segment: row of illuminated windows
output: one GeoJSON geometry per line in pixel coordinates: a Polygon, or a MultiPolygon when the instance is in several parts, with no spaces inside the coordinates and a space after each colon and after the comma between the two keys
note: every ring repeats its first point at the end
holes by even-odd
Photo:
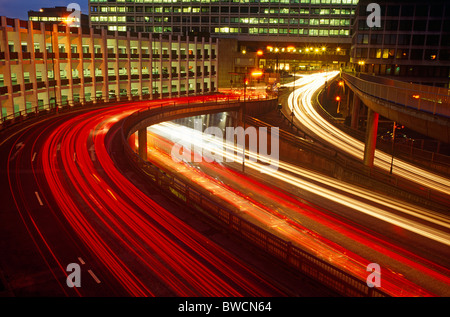
{"type": "MultiPolygon", "coordinates": [[[[67,17],[48,17],[44,16],[40,17],[36,16],[32,16],[28,18],[30,21],[34,21],[53,22],[63,22],[67,21],[67,17]]],[[[75,17],[71,17],[71,20],[78,22],[80,21],[80,19],[75,17]]]]}
{"type": "MultiPolygon", "coordinates": [[[[258,35],[260,34],[265,35],[269,34],[288,35],[298,35],[321,36],[349,36],[349,30],[345,29],[336,29],[332,30],[322,29],[307,29],[285,28],[246,28],[230,27],[221,27],[211,28],[211,33],[220,34],[243,34],[258,35]]],[[[143,26],[140,31],[159,33],[168,33],[180,31],[180,27],[162,26],[143,26]]],[[[108,25],[108,30],[113,31],[128,31],[129,26],[108,25]]]]}
{"type": "Polygon", "coordinates": [[[273,14],[303,14],[326,15],[353,15],[356,10],[350,9],[329,8],[323,9],[314,9],[292,8],[260,8],[256,7],[252,8],[226,7],[189,7],[174,7],[170,6],[166,7],[159,7],[148,6],[144,7],[106,6],[101,7],[93,6],[90,9],[92,13],[100,12],[103,13],[109,12],[116,13],[114,12],[149,13],[246,13],[273,14]]]}
{"type": "Polygon", "coordinates": [[[216,3],[220,2],[231,3],[264,3],[301,4],[333,4],[340,5],[338,4],[349,5],[356,5],[358,2],[358,0],[118,0],[114,1],[108,0],[90,0],[90,3],[109,3],[113,2],[120,3],[216,3]]]}
{"type": "Polygon", "coordinates": [[[211,21],[208,17],[186,17],[181,21],[180,17],[176,18],[168,17],[140,17],[118,16],[92,16],[90,21],[95,22],[142,22],[153,23],[164,22],[166,23],[171,22],[191,22],[196,23],[200,22],[207,23],[230,23],[253,24],[287,24],[296,25],[301,24],[305,25],[338,26],[350,26],[350,19],[302,19],[292,18],[294,19],[272,18],[225,18],[211,17],[211,21]]]}
{"type": "Polygon", "coordinates": [[[327,15],[353,15],[356,11],[352,9],[328,8],[305,9],[296,7],[297,8],[261,8],[255,7],[251,8],[245,7],[192,7],[174,7],[170,6],[164,7],[159,6],[153,7],[154,6],[137,7],[115,6],[91,6],[91,12],[95,13],[96,12],[132,12],[141,13],[145,12],[150,13],[252,13],[275,14],[304,14],[327,15]]]}
{"type": "MultiPolygon", "coordinates": [[[[343,29],[330,30],[322,29],[307,29],[269,28],[249,28],[248,33],[253,35],[260,34],[266,35],[267,34],[303,35],[316,36],[349,36],[349,30],[343,29]]],[[[241,28],[226,27],[214,28],[215,33],[225,34],[232,33],[243,33],[241,28]]]]}

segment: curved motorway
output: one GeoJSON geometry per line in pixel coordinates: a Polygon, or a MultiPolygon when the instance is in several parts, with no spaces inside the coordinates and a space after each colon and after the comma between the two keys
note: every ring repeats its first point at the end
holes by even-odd
{"type": "Polygon", "coordinates": [[[211,193],[222,201],[235,206],[246,218],[250,217],[262,226],[292,242],[318,257],[364,280],[367,276],[366,268],[369,263],[379,263],[383,270],[383,290],[395,296],[429,296],[433,294],[449,295],[450,274],[448,256],[450,241],[450,218],[444,215],[398,200],[280,161],[278,169],[268,168],[269,162],[259,158],[257,154],[247,150],[246,155],[255,159],[245,161],[246,173],[242,175],[240,166],[234,163],[210,162],[215,158],[226,157],[228,162],[234,161],[232,152],[242,150],[218,138],[184,126],[166,122],[147,128],[153,144],[148,151],[149,160],[161,168],[185,177],[211,193]],[[195,155],[206,155],[207,159],[200,163],[197,158],[194,163],[185,162],[174,162],[171,151],[175,144],[183,144],[184,150],[195,149],[195,155]],[[234,169],[228,168],[234,164],[234,169]]]}
{"type": "MultiPolygon", "coordinates": [[[[112,126],[122,118],[140,109],[161,105],[161,100],[141,103],[131,103],[58,115],[24,126],[19,126],[1,140],[2,190],[0,266],[9,291],[16,296],[226,296],[285,296],[286,293],[252,267],[240,260],[213,241],[176,217],[148,195],[146,195],[117,170],[107,152],[106,134],[112,126]],[[73,262],[81,267],[81,287],[69,287],[76,282],[67,266],[73,262]]],[[[183,103],[183,99],[166,101],[183,103]]]]}
{"type": "MultiPolygon", "coordinates": [[[[133,112],[151,106],[161,106],[161,101],[142,103],[133,103],[57,116],[22,128],[1,141],[2,155],[2,188],[9,189],[3,200],[1,223],[7,224],[2,231],[0,266],[6,275],[13,276],[11,287],[19,292],[24,289],[35,294],[54,294],[72,296],[108,295],[131,296],[285,296],[285,292],[240,260],[182,221],[137,187],[118,171],[108,153],[107,134],[120,119],[133,112]],[[84,273],[83,288],[71,288],[66,285],[67,265],[74,262],[80,264],[84,273]]],[[[267,175],[261,179],[261,165],[245,164],[257,171],[246,177],[213,164],[202,164],[197,179],[239,206],[252,217],[257,207],[260,221],[268,221],[274,229],[279,228],[287,233],[290,239],[296,239],[318,254],[326,255],[362,276],[369,257],[380,254],[389,268],[384,285],[395,296],[449,295],[448,242],[448,217],[437,214],[356,188],[280,162],[280,169],[270,177],[271,183],[267,186],[267,175]],[[420,251],[416,253],[410,241],[410,237],[419,238],[420,251]],[[360,224],[365,214],[370,213],[370,223],[360,224]],[[225,181],[234,186],[222,187],[225,181]],[[349,214],[355,221],[348,221],[349,214]]],[[[167,168],[174,163],[162,152],[148,152],[167,168]]],[[[193,173],[184,164],[171,167],[179,172],[193,173]]],[[[302,88],[321,82],[306,79],[302,88]]],[[[177,129],[167,124],[172,133],[177,129]]],[[[184,102],[177,99],[169,102],[184,102]]]]}
{"type": "MultiPolygon", "coordinates": [[[[337,76],[340,72],[330,72],[328,73],[321,73],[305,76],[297,82],[302,87],[297,89],[289,96],[288,105],[289,109],[294,112],[295,117],[301,125],[311,133],[328,144],[332,145],[340,150],[345,152],[362,161],[364,154],[364,143],[352,137],[338,129],[323,118],[314,108],[313,103],[313,97],[324,84],[337,76]]],[[[400,176],[422,186],[436,190],[450,197],[450,179],[428,171],[396,158],[393,163],[393,174],[400,176]]],[[[386,171],[390,170],[392,156],[376,149],[375,156],[374,165],[386,171]]]]}

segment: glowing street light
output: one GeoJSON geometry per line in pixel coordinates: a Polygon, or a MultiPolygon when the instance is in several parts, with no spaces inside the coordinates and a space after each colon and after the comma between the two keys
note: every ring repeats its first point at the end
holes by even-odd
{"type": "Polygon", "coordinates": [[[255,71],[251,73],[251,76],[254,77],[258,77],[263,75],[263,72],[261,71],[255,71]]]}

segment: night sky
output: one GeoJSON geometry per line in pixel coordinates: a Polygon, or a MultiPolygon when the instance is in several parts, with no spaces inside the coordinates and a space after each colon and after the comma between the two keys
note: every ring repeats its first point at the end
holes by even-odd
{"type": "Polygon", "coordinates": [[[66,6],[71,3],[78,3],[81,7],[81,12],[84,14],[88,14],[88,0],[0,0],[0,16],[5,16],[11,18],[18,18],[24,20],[28,20],[28,11],[32,10],[36,11],[44,7],[66,6]]]}

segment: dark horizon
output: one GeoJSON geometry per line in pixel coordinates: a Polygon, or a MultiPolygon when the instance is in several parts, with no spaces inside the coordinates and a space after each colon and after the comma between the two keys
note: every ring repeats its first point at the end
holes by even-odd
{"type": "Polygon", "coordinates": [[[60,6],[66,6],[72,3],[78,3],[81,7],[81,12],[84,14],[88,14],[88,0],[23,0],[17,1],[5,0],[0,0],[0,16],[5,16],[9,18],[18,18],[22,20],[28,20],[28,11],[37,11],[42,8],[46,8],[60,6]]]}

